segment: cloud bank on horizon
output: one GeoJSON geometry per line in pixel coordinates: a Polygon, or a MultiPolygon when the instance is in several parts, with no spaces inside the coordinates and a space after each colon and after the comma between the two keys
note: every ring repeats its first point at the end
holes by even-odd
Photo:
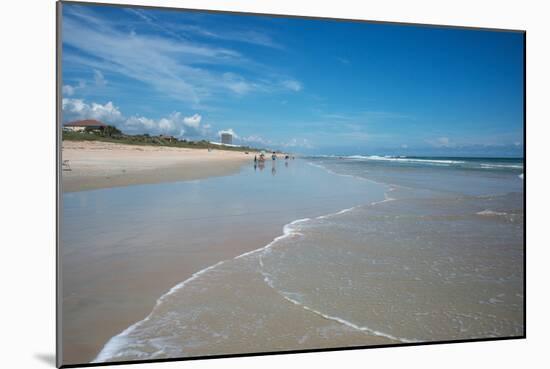
{"type": "Polygon", "coordinates": [[[310,153],[337,154],[414,154],[519,156],[523,150],[523,35],[511,32],[497,32],[282,18],[73,4],[64,4],[62,26],[63,121],[94,118],[116,126],[127,133],[170,134],[181,138],[217,140],[221,131],[231,132],[238,143],[310,153]]]}

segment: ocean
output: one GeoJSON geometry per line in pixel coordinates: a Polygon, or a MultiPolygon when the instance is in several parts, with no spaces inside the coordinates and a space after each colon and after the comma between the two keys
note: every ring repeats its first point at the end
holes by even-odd
{"type": "MultiPolygon", "coordinates": [[[[188,185],[196,189],[204,182],[203,197],[192,198],[199,203],[223,189],[240,210],[252,208],[260,219],[269,208],[287,216],[288,222],[272,241],[246,253],[219,261],[201,269],[160,296],[150,314],[110,339],[95,358],[97,362],[276,351],[518,336],[524,335],[524,168],[522,159],[491,158],[393,157],[369,156],[317,156],[300,158],[285,165],[278,162],[277,175],[248,167],[236,176],[181,184],[143,186],[135,192],[159,188],[173,203],[188,185]],[[248,192],[238,185],[243,182],[256,184],[248,192]]],[[[82,203],[81,195],[72,193],[69,202],[82,203]]],[[[96,192],[103,199],[114,192],[106,190],[96,192]]],[[[170,217],[179,212],[176,206],[169,213],[170,217]]],[[[179,227],[187,227],[179,215],[179,227]]],[[[224,199],[218,196],[215,203],[222,204],[224,199]]],[[[191,200],[183,196],[177,204],[191,200]]],[[[247,232],[240,228],[233,232],[247,232]]]]}

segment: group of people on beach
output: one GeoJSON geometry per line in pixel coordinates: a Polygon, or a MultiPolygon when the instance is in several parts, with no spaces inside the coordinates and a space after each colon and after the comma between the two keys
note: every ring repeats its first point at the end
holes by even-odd
{"type": "MultiPolygon", "coordinates": [[[[254,162],[255,164],[259,162],[265,162],[265,155],[262,151],[262,153],[260,153],[259,158],[256,154],[254,157],[254,162]]],[[[277,159],[277,155],[276,152],[273,151],[271,157],[273,161],[277,159]]],[[[286,153],[284,159],[287,160],[291,159],[294,160],[294,156],[291,156],[287,154],[286,153]]]]}
{"type": "MultiPolygon", "coordinates": [[[[264,153],[263,152],[258,155],[254,155],[254,170],[258,167],[262,170],[264,169],[265,165],[266,157],[264,153]]],[[[277,153],[273,151],[271,156],[272,162],[272,175],[276,175],[276,169],[275,162],[277,158],[277,153]]],[[[285,166],[289,167],[288,166],[288,160],[295,160],[294,156],[288,155],[290,154],[285,154],[284,156],[285,162],[285,166]]]]}

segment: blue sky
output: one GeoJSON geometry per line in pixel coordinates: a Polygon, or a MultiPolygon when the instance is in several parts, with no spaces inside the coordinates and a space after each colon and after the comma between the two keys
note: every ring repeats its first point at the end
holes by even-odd
{"type": "Polygon", "coordinates": [[[63,4],[63,121],[93,118],[115,125],[128,133],[171,134],[182,138],[217,140],[221,131],[233,132],[238,143],[305,153],[340,154],[467,155],[520,156],[523,150],[523,35],[519,33],[483,31],[302,19],[63,4]]]}

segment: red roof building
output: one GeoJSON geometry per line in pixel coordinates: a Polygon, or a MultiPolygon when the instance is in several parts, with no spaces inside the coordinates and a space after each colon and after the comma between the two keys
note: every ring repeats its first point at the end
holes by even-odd
{"type": "Polygon", "coordinates": [[[98,130],[102,130],[107,127],[107,125],[97,120],[92,119],[89,119],[85,120],[73,121],[65,124],[63,128],[74,131],[83,131],[87,129],[98,130]]]}

